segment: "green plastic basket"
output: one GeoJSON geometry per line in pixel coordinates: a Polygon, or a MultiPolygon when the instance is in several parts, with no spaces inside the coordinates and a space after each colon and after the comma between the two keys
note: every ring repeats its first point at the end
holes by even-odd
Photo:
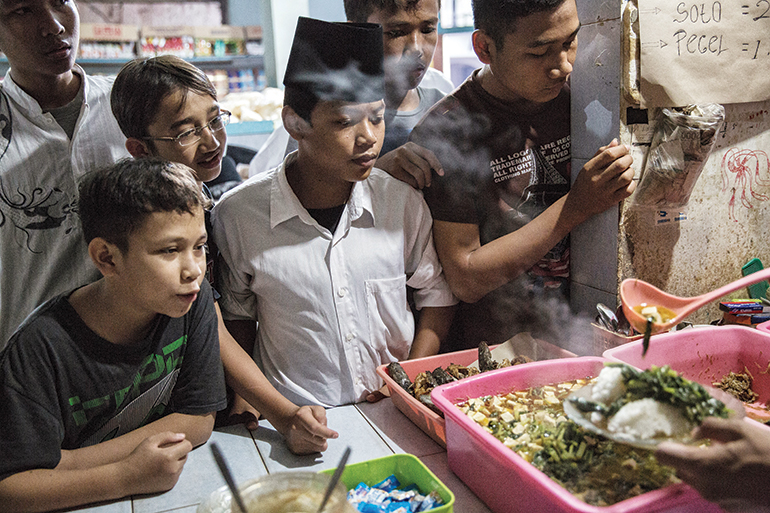
{"type": "MultiPolygon", "coordinates": [[[[442,506],[432,509],[429,513],[453,513],[453,507],[455,499],[454,495],[418,458],[410,454],[395,454],[385,457],[347,465],[340,479],[350,491],[362,482],[369,486],[379,483],[394,474],[401,484],[401,488],[414,484],[423,495],[435,490],[444,502],[442,506]]],[[[335,469],[330,469],[321,472],[327,474],[333,474],[335,469]]]]}

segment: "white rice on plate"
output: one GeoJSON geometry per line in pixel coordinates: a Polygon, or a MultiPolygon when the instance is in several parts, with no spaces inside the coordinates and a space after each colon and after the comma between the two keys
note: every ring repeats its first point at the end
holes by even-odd
{"type": "Polygon", "coordinates": [[[693,426],[675,407],[662,403],[650,398],[645,398],[627,403],[613,416],[608,421],[607,430],[612,433],[621,433],[640,439],[651,439],[660,436],[673,437],[685,435],[691,431],[693,426]]]}

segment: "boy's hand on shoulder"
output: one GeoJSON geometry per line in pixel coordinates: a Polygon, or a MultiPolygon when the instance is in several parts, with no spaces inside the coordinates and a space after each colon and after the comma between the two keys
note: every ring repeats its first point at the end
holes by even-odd
{"type": "Polygon", "coordinates": [[[627,197],[635,190],[634,171],[631,167],[633,160],[628,146],[619,144],[616,139],[608,145],[600,148],[592,159],[588,161],[578,175],[570,190],[568,201],[573,202],[573,208],[583,212],[589,216],[603,212],[627,197]]]}
{"type": "Polygon", "coordinates": [[[177,482],[187,458],[188,453],[192,450],[193,446],[185,437],[184,433],[163,432],[151,436],[142,441],[123,462],[124,472],[124,477],[128,491],[125,495],[140,493],[154,493],[170,490],[177,482]]]}
{"type": "Polygon", "coordinates": [[[443,169],[438,159],[433,152],[412,142],[407,143],[379,157],[375,166],[385,171],[392,176],[418,189],[430,186],[433,171],[442,176],[444,175],[443,169]]]}
{"type": "Polygon", "coordinates": [[[325,451],[328,447],[327,438],[337,439],[339,435],[336,431],[327,428],[326,410],[321,406],[311,405],[298,408],[291,417],[283,434],[288,447],[292,453],[301,455],[325,451]]]}

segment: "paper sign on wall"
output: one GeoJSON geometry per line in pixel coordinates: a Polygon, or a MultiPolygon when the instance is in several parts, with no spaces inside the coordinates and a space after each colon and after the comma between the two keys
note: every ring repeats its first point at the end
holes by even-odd
{"type": "Polygon", "coordinates": [[[699,103],[740,103],[770,100],[770,0],[639,0],[641,55],[641,92],[645,106],[680,106],[699,103]]]}

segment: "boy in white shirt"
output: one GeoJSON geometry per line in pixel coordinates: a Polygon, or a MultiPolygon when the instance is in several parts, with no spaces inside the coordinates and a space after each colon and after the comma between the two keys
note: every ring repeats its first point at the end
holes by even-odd
{"type": "Polygon", "coordinates": [[[435,354],[449,326],[456,301],[444,279],[432,241],[430,214],[419,192],[373,167],[381,148],[384,130],[382,29],[379,25],[326,22],[300,17],[285,76],[284,124],[300,146],[297,152],[288,155],[280,167],[252,178],[222,198],[213,211],[214,238],[220,250],[221,309],[230,333],[253,355],[272,384],[294,403],[330,406],[375,399],[382,383],[375,372],[377,366],[393,361],[435,354]],[[415,289],[415,303],[422,310],[417,328],[407,302],[406,285],[415,289]]]}
{"type": "Polygon", "coordinates": [[[113,77],[89,76],[75,63],[78,48],[79,14],[74,1],[31,0],[23,2],[1,0],[0,5],[0,48],[11,66],[0,84],[0,240],[0,349],[5,345],[19,324],[39,305],[53,296],[97,279],[100,275],[88,256],[74,207],[77,197],[77,183],[87,171],[109,165],[128,155],[118,126],[110,111],[109,98],[113,77]]]}
{"type": "MultiPolygon", "coordinates": [[[[208,195],[204,182],[214,179],[220,172],[227,139],[225,127],[230,113],[220,108],[215,89],[202,70],[175,56],[158,56],[149,58],[138,58],[126,64],[115,80],[111,96],[111,103],[115,117],[127,138],[126,147],[135,158],[156,157],[188,166],[192,169],[199,187],[208,195]]],[[[239,410],[243,411],[247,427],[255,430],[260,413],[283,435],[290,450],[300,455],[327,449],[326,438],[338,436],[335,431],[328,429],[324,409],[316,406],[300,407],[283,398],[267,382],[257,366],[225,329],[214,296],[221,356],[227,381],[234,391],[230,421],[238,419],[239,410]]],[[[214,259],[217,251],[214,244],[208,243],[207,275],[214,290],[216,285],[212,279],[214,259]]],[[[205,214],[206,226],[210,230],[208,209],[205,214]]]]}

